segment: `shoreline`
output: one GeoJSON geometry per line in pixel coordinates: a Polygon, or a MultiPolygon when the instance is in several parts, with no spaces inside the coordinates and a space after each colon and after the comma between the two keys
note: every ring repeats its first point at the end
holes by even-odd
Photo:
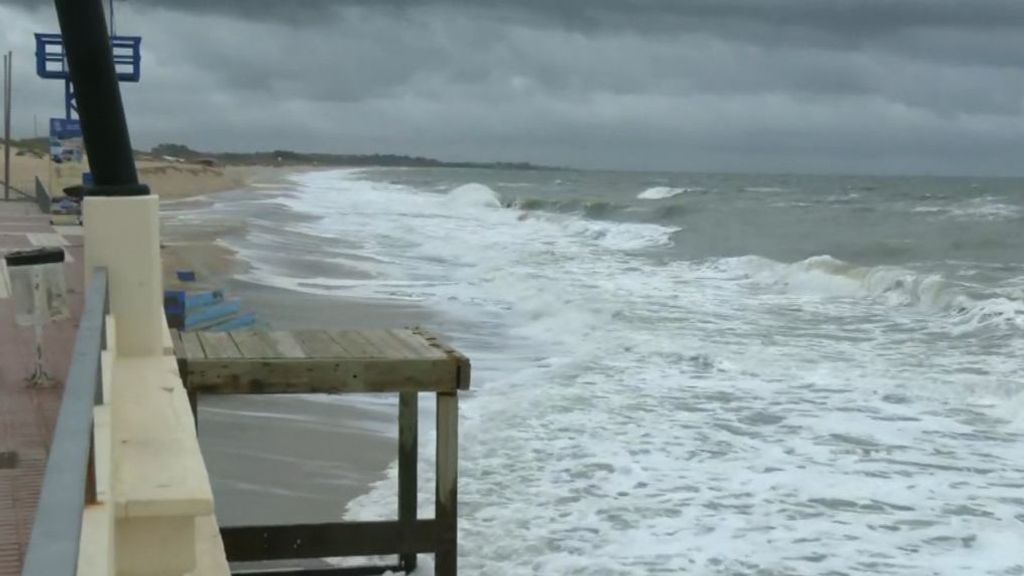
{"type": "MultiPolygon", "coordinates": [[[[368,492],[373,484],[385,478],[387,469],[397,457],[397,398],[385,404],[380,396],[370,400],[353,395],[314,398],[306,395],[282,396],[224,396],[200,399],[198,435],[213,485],[218,518],[224,526],[340,521],[350,501],[368,492]]],[[[270,197],[289,188],[288,175],[307,171],[291,167],[249,171],[245,185],[221,191],[181,195],[161,203],[162,252],[165,278],[173,278],[174,269],[195,269],[200,281],[227,290],[273,329],[398,327],[421,322],[427,315],[415,307],[301,293],[255,283],[242,277],[249,265],[221,239],[248,232],[244,220],[212,220],[187,217],[188,213],[209,205],[241,199],[250,192],[270,197]]]]}

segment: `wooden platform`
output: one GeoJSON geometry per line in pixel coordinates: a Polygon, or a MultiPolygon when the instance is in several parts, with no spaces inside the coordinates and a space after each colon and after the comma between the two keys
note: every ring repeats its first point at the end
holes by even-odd
{"type": "MultiPolygon", "coordinates": [[[[221,529],[229,561],[244,562],[398,554],[397,566],[371,567],[382,573],[387,570],[412,571],[416,566],[416,553],[434,552],[436,575],[455,576],[457,564],[458,392],[470,388],[470,363],[465,356],[442,343],[436,336],[419,329],[366,331],[338,331],[308,330],[292,331],[174,332],[172,338],[182,378],[192,402],[194,415],[201,394],[399,393],[398,494],[397,521],[236,527],[221,529]],[[437,394],[435,519],[417,519],[418,393],[437,394]]],[[[368,574],[365,568],[337,569],[330,573],[368,574]]]]}
{"type": "Polygon", "coordinates": [[[470,369],[468,360],[425,331],[404,329],[372,331],[269,331],[247,330],[231,332],[182,332],[175,335],[176,354],[182,362],[182,376],[191,391],[202,394],[253,394],[385,392],[449,392],[468,389],[470,369]]]}

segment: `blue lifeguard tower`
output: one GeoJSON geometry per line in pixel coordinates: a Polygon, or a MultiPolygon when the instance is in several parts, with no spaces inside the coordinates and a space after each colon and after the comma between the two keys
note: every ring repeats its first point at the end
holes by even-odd
{"type": "MultiPolygon", "coordinates": [[[[77,113],[74,93],[68,70],[62,36],[58,34],[48,33],[35,33],[37,75],[41,78],[63,80],[65,88],[65,119],[71,121],[73,113],[77,113]]],[[[140,50],[141,36],[119,36],[114,34],[114,0],[109,0],[110,36],[116,73],[120,82],[139,82],[141,77],[141,54],[140,50]]]]}

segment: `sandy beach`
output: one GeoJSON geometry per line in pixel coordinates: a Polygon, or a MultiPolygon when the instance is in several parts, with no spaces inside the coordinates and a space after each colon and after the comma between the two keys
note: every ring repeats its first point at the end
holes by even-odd
{"type": "MultiPolygon", "coordinates": [[[[160,196],[162,200],[173,200],[238,188],[250,181],[276,169],[268,167],[250,166],[208,166],[181,162],[141,160],[136,163],[140,179],[149,186],[152,192],[160,196]]],[[[37,176],[53,196],[59,196],[64,187],[80,183],[82,171],[88,170],[86,164],[52,164],[45,156],[41,157],[29,151],[12,147],[11,164],[11,186],[27,194],[34,194],[34,183],[37,176]]]]}

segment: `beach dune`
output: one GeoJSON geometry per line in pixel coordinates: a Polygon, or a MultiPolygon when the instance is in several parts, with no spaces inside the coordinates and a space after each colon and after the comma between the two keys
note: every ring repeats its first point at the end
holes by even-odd
{"type": "MultiPolygon", "coordinates": [[[[182,162],[155,160],[138,160],[137,165],[140,181],[148,185],[151,191],[163,199],[172,200],[240,188],[257,176],[265,173],[268,168],[256,166],[212,166],[182,162]]],[[[54,164],[45,155],[12,146],[10,183],[14,189],[34,196],[36,177],[44,184],[53,196],[60,196],[65,187],[81,183],[82,173],[88,171],[87,163],[54,164]]],[[[0,172],[0,182],[4,178],[0,172]]]]}

